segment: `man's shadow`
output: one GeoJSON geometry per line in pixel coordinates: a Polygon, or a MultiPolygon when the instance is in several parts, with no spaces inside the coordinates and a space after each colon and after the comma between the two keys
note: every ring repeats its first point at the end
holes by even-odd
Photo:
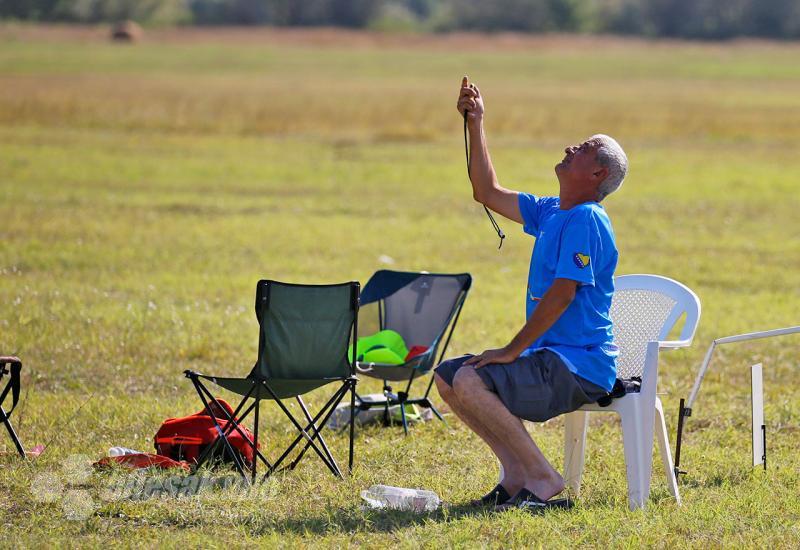
{"type": "Polygon", "coordinates": [[[346,508],[331,509],[326,513],[313,516],[297,517],[274,521],[264,526],[265,530],[299,534],[311,533],[323,536],[333,531],[340,532],[392,532],[406,527],[419,525],[430,522],[445,523],[465,517],[486,516],[496,513],[492,507],[475,507],[466,505],[444,507],[432,512],[420,513],[408,511],[394,510],[346,508]]]}

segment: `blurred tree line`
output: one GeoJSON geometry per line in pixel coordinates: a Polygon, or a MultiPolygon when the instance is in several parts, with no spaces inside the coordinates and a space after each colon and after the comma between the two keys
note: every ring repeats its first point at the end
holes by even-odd
{"type": "Polygon", "coordinates": [[[476,30],[491,31],[607,33],[667,37],[710,39],[750,36],[790,39],[800,37],[800,1],[795,0],[404,0],[0,0],[0,18],[25,20],[94,23],[132,19],[143,24],[317,26],[337,26],[383,30],[432,31],[476,30]]]}

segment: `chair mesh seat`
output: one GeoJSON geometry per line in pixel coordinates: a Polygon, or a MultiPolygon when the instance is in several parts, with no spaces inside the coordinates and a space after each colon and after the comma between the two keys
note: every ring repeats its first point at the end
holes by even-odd
{"type": "Polygon", "coordinates": [[[637,290],[617,290],[614,295],[610,312],[613,323],[614,340],[620,351],[617,366],[617,378],[624,379],[642,376],[647,343],[659,339],[663,326],[676,304],[676,300],[656,291],[636,289],[637,290]]]}

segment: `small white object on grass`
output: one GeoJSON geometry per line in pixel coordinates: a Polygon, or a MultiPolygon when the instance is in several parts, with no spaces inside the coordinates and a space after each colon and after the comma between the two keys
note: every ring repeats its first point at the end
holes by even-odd
{"type": "Polygon", "coordinates": [[[115,457],[128,455],[139,454],[143,454],[142,452],[123,447],[113,447],[109,449],[108,454],[109,457],[115,457]]]}
{"type": "Polygon", "coordinates": [[[441,500],[435,492],[425,490],[405,488],[382,485],[373,485],[367,490],[361,492],[361,498],[366,501],[369,507],[377,509],[388,509],[421,512],[431,512],[437,510],[441,504],[441,500]]]}
{"type": "Polygon", "coordinates": [[[383,264],[390,265],[396,264],[394,258],[384,254],[383,254],[378,257],[378,261],[383,264]]]}

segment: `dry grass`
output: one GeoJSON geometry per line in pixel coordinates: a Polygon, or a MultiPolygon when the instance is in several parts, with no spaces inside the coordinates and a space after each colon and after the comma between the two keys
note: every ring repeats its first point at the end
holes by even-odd
{"type": "MultiPolygon", "coordinates": [[[[471,202],[464,174],[461,123],[453,105],[460,76],[468,72],[487,97],[487,126],[494,160],[504,184],[542,194],[555,192],[552,170],[563,146],[600,130],[620,138],[631,159],[631,174],[622,191],[607,201],[621,252],[619,273],[656,272],[682,280],[699,293],[705,309],[695,347],[664,357],[660,388],[672,431],[679,398],[687,395],[707,342],[721,335],[795,324],[800,306],[797,178],[800,78],[796,44],[733,44],[657,43],[600,38],[448,35],[441,37],[385,36],[331,31],[153,30],[135,47],[110,44],[106,29],[0,26],[0,348],[25,360],[23,404],[14,415],[26,444],[51,442],[48,452],[29,464],[0,456],[0,506],[10,546],[225,546],[236,545],[461,547],[484,546],[792,546],[798,540],[797,451],[800,417],[796,338],[721,349],[688,425],[682,508],[675,507],[656,468],[651,505],[644,515],[627,513],[618,426],[608,419],[593,418],[584,493],[575,512],[542,516],[470,514],[458,509],[425,516],[361,511],[356,492],[374,482],[428,487],[452,502],[464,501],[492,484],[497,470],[480,443],[458,421],[419,427],[405,440],[394,430],[367,430],[358,437],[357,472],[342,483],[329,478],[311,462],[285,478],[263,499],[219,493],[198,499],[105,502],[86,522],[66,519],[61,500],[48,504],[31,496],[31,479],[60,471],[66,456],[100,457],[113,444],[148,449],[160,420],[198,409],[182,370],[238,374],[253,364],[257,329],[251,307],[255,282],[263,277],[310,282],[365,280],[391,255],[395,268],[472,272],[475,283],[450,350],[454,354],[501,344],[520,325],[530,241],[505,222],[509,237],[500,254],[482,210],[471,202]],[[765,362],[771,467],[766,474],[748,469],[747,366],[765,362]]],[[[560,464],[562,424],[557,420],[532,429],[544,452],[560,464]]],[[[264,416],[272,452],[289,436],[272,409],[264,416]]],[[[77,488],[98,498],[109,477],[98,475],[77,488]]],[[[334,448],[343,451],[344,439],[331,437],[334,448]]]]}

